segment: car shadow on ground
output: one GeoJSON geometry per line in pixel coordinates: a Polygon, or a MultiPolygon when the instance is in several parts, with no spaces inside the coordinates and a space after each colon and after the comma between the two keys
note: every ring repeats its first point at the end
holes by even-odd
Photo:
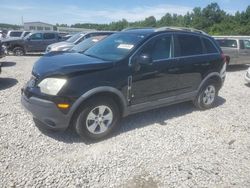
{"type": "MultiPolygon", "coordinates": [[[[166,107],[161,108],[144,112],[129,116],[121,120],[120,124],[120,128],[117,132],[110,135],[110,137],[105,139],[105,140],[133,130],[143,128],[147,126],[152,126],[155,124],[159,124],[163,126],[167,126],[169,120],[185,115],[189,114],[197,110],[191,102],[185,102],[183,103],[177,104],[166,107]]],[[[47,136],[48,136],[58,141],[66,143],[79,143],[92,144],[96,142],[90,142],[86,141],[78,136],[74,131],[72,128],[69,129],[63,132],[55,132],[53,131],[40,129],[41,132],[47,136]]],[[[218,97],[217,101],[214,108],[216,108],[222,105],[226,102],[226,99],[222,98],[223,97],[218,97]]]]}
{"type": "Polygon", "coordinates": [[[246,64],[242,65],[229,65],[227,68],[227,72],[234,72],[238,71],[247,70],[249,67],[249,65],[244,65],[246,64]]]}
{"type": "Polygon", "coordinates": [[[10,62],[2,61],[4,62],[0,62],[2,68],[3,67],[11,67],[16,65],[16,62],[10,62]]]}
{"type": "Polygon", "coordinates": [[[0,90],[4,90],[12,87],[18,83],[18,80],[13,78],[0,78],[0,90]]]}
{"type": "Polygon", "coordinates": [[[250,83],[247,83],[244,85],[250,88],[250,83]]]}

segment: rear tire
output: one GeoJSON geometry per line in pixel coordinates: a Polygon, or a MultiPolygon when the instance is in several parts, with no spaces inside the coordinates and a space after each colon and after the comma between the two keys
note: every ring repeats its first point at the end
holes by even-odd
{"type": "Polygon", "coordinates": [[[199,92],[197,96],[194,101],[194,105],[198,108],[202,110],[204,110],[212,108],[215,104],[216,100],[218,96],[219,87],[217,82],[213,80],[208,80],[202,87],[199,92]]]}
{"type": "Polygon", "coordinates": [[[76,115],[73,120],[76,133],[84,139],[90,141],[95,141],[103,139],[110,135],[118,127],[118,123],[120,119],[120,113],[118,105],[110,98],[108,97],[97,97],[89,100],[88,100],[86,104],[81,107],[80,108],[77,112],[76,115]]]}
{"type": "Polygon", "coordinates": [[[21,56],[25,55],[25,50],[21,47],[15,47],[13,50],[13,54],[16,56],[21,56]]]}

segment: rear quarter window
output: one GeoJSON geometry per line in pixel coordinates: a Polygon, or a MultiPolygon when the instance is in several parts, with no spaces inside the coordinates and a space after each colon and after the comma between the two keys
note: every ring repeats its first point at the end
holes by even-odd
{"type": "Polygon", "coordinates": [[[205,38],[202,39],[205,47],[206,53],[218,53],[218,51],[215,46],[209,39],[205,38]]]}
{"type": "Polygon", "coordinates": [[[238,48],[237,41],[238,40],[228,39],[218,39],[216,40],[220,46],[221,47],[234,48],[238,48]]]}
{"type": "Polygon", "coordinates": [[[184,34],[178,34],[176,37],[177,41],[178,51],[179,52],[175,55],[180,56],[186,56],[199,55],[203,53],[203,49],[200,37],[199,36],[184,34]]]}

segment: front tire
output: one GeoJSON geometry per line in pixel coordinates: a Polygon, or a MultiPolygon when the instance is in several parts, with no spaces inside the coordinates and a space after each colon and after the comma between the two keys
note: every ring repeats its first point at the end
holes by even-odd
{"type": "Polygon", "coordinates": [[[105,138],[113,132],[114,132],[117,127],[118,127],[118,123],[120,119],[120,114],[119,109],[117,105],[111,98],[107,97],[96,97],[98,98],[93,98],[88,101],[87,102],[87,103],[80,108],[77,113],[74,120],[74,125],[76,133],[86,140],[95,141],[100,140],[105,138]]]}
{"type": "Polygon", "coordinates": [[[25,55],[25,50],[21,47],[15,47],[13,50],[13,54],[16,56],[21,56],[25,55]]]}
{"type": "Polygon", "coordinates": [[[218,96],[218,93],[219,89],[217,82],[213,80],[208,80],[203,86],[199,92],[195,100],[194,101],[194,105],[198,108],[202,110],[204,110],[212,108],[215,104],[216,100],[218,96]]]}

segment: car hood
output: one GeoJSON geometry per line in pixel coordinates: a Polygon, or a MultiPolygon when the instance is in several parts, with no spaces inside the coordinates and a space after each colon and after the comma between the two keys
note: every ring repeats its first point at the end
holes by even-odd
{"type": "Polygon", "coordinates": [[[73,48],[74,44],[66,41],[61,41],[63,42],[60,42],[49,45],[49,47],[54,48],[68,47],[71,47],[72,46],[73,48]]]}
{"type": "Polygon", "coordinates": [[[37,61],[34,65],[32,73],[34,75],[37,77],[41,78],[52,76],[68,76],[71,74],[75,74],[92,71],[96,71],[104,69],[111,68],[112,67],[114,63],[112,62],[92,57],[90,57],[80,53],[68,52],[51,52],[47,54],[46,54],[37,61]]]}

